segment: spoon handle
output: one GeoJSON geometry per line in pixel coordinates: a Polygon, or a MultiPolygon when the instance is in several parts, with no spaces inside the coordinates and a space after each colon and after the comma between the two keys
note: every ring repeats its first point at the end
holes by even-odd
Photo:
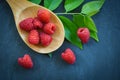
{"type": "Polygon", "coordinates": [[[16,22],[18,18],[20,13],[25,9],[32,6],[37,5],[35,4],[34,4],[26,0],[6,0],[9,5],[11,8],[15,18],[15,20],[16,22]]]}

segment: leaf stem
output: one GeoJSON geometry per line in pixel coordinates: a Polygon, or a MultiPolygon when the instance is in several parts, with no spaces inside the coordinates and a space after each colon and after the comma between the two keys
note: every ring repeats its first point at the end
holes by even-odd
{"type": "Polygon", "coordinates": [[[71,15],[80,14],[82,13],[54,13],[57,15],[71,15]]]}

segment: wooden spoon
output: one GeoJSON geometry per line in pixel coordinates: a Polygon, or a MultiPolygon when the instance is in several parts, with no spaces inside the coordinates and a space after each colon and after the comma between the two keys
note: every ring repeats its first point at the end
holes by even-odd
{"type": "Polygon", "coordinates": [[[13,13],[17,29],[19,33],[19,34],[24,42],[33,50],[39,53],[41,53],[46,54],[56,50],[57,49],[61,46],[64,40],[64,36],[65,34],[64,30],[63,25],[59,19],[54,13],[47,9],[41,6],[30,2],[26,0],[7,0],[7,1],[11,8],[13,13]],[[44,47],[40,45],[33,45],[29,43],[27,39],[28,35],[28,32],[26,32],[20,29],[19,25],[20,21],[21,21],[26,18],[33,17],[33,18],[36,17],[37,13],[37,11],[40,9],[44,9],[49,11],[51,16],[50,21],[51,22],[53,22],[57,27],[55,32],[52,36],[53,38],[52,42],[49,46],[45,47],[44,47]]]}

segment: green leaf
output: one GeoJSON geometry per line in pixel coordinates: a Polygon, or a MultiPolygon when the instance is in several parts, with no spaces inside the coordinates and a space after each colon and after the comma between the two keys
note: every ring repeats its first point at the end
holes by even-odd
{"type": "Polygon", "coordinates": [[[90,30],[90,34],[91,38],[95,39],[98,43],[99,39],[98,41],[97,30],[97,29],[94,22],[91,17],[86,15],[80,14],[78,15],[73,15],[73,21],[77,26],[78,27],[86,27],[90,30]]]}
{"type": "Polygon", "coordinates": [[[73,15],[73,22],[79,27],[86,27],[90,30],[96,32],[97,32],[97,30],[94,22],[91,17],[90,17],[86,15],[80,14],[78,15],[73,15]]]}
{"type": "Polygon", "coordinates": [[[64,26],[65,32],[65,38],[73,44],[80,48],[81,50],[82,48],[82,44],[80,40],[77,35],[77,31],[78,27],[72,22],[67,18],[63,16],[59,16],[59,17],[61,20],[64,26]]]}
{"type": "Polygon", "coordinates": [[[40,4],[41,0],[27,0],[36,4],[40,4]]]}
{"type": "Polygon", "coordinates": [[[65,0],[65,5],[64,5],[66,12],[72,11],[73,10],[82,4],[84,0],[65,0]]]}
{"type": "Polygon", "coordinates": [[[99,12],[99,11],[103,5],[105,1],[106,0],[100,0],[96,1],[93,1],[89,2],[84,5],[83,5],[81,13],[86,14],[90,16],[92,16],[99,12]]]}
{"type": "Polygon", "coordinates": [[[86,26],[84,21],[85,19],[84,15],[80,14],[78,15],[73,15],[73,21],[77,26],[78,27],[85,27],[86,26]]]}
{"type": "Polygon", "coordinates": [[[51,58],[52,58],[52,54],[54,53],[50,53],[47,55],[51,58]]]}
{"type": "Polygon", "coordinates": [[[97,32],[97,29],[95,24],[91,17],[86,15],[85,18],[84,23],[85,21],[86,26],[88,26],[88,28],[92,31],[97,32]]]}
{"type": "Polygon", "coordinates": [[[63,0],[44,0],[44,6],[49,9],[53,11],[54,10],[59,6],[62,1],[63,0]]]}
{"type": "Polygon", "coordinates": [[[90,37],[97,41],[98,43],[99,41],[99,40],[96,32],[91,31],[90,33],[90,37]]]}

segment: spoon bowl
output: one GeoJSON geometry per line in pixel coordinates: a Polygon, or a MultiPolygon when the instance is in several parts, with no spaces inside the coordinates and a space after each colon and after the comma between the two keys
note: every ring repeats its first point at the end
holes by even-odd
{"type": "Polygon", "coordinates": [[[26,0],[7,0],[7,1],[11,8],[13,13],[16,25],[16,27],[18,31],[18,32],[22,39],[27,45],[28,46],[33,50],[39,53],[46,54],[47,54],[56,50],[61,46],[64,40],[64,34],[65,36],[64,31],[63,25],[62,23],[59,19],[54,13],[47,9],[41,6],[30,2],[26,0]],[[52,36],[53,39],[50,45],[46,47],[39,45],[34,45],[29,43],[27,38],[28,36],[28,32],[21,30],[19,26],[19,23],[23,20],[30,17],[32,18],[36,17],[36,15],[39,9],[44,9],[50,12],[51,17],[50,18],[50,22],[54,23],[56,26],[56,30],[54,34],[52,36]]]}

